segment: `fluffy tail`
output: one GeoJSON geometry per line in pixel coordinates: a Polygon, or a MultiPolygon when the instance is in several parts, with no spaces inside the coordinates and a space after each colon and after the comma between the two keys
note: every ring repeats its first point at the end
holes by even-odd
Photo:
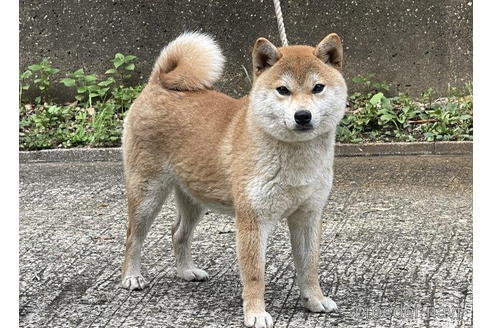
{"type": "Polygon", "coordinates": [[[164,47],[154,66],[149,82],[158,84],[167,89],[183,91],[187,90],[189,91],[210,88],[221,76],[225,60],[219,47],[215,41],[208,35],[195,32],[188,32],[181,35],[164,47]]]}

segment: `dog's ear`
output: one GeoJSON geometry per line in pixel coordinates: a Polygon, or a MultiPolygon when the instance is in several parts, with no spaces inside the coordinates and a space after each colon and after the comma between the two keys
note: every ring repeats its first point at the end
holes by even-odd
{"type": "Polygon", "coordinates": [[[343,58],[343,49],[341,40],[339,36],[335,33],[331,33],[324,38],[316,47],[314,51],[314,55],[327,64],[335,67],[336,69],[341,70],[342,66],[343,58]]]}
{"type": "Polygon", "coordinates": [[[253,48],[252,57],[253,65],[253,69],[255,76],[259,75],[264,71],[275,64],[276,61],[281,58],[282,54],[279,51],[271,42],[264,38],[258,38],[253,48]]]}

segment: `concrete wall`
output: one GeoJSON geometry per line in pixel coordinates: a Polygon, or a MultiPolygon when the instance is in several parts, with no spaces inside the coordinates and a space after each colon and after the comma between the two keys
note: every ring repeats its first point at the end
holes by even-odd
{"type": "MultiPolygon", "coordinates": [[[[20,2],[20,63],[21,69],[48,56],[64,72],[82,67],[91,72],[103,73],[116,52],[138,55],[137,72],[142,81],[146,80],[154,60],[162,46],[185,30],[196,30],[208,32],[216,36],[228,60],[225,74],[218,87],[233,95],[241,95],[247,92],[249,85],[242,66],[250,70],[250,50],[256,38],[263,36],[280,45],[272,0],[234,0],[230,1],[208,0],[157,1],[143,0],[110,1],[106,0],[27,0],[20,2]]],[[[282,6],[287,34],[291,44],[307,44],[314,45],[330,32],[337,32],[343,39],[345,51],[344,73],[348,81],[357,74],[375,73],[378,79],[390,82],[396,90],[418,94],[430,86],[444,93],[448,86],[457,86],[472,80],[472,1],[440,0],[435,1],[415,0],[390,1],[386,0],[320,0],[316,1],[282,0],[282,6]]],[[[357,88],[349,83],[353,92],[357,88]]]]}

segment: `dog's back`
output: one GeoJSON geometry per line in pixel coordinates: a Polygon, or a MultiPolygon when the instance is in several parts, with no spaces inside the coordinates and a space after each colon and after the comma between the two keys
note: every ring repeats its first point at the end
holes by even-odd
{"type": "Polygon", "coordinates": [[[125,168],[127,180],[131,180],[136,176],[158,176],[166,169],[170,170],[174,177],[180,176],[177,183],[191,192],[205,197],[204,201],[231,203],[229,180],[224,174],[224,165],[218,152],[222,148],[228,129],[234,117],[242,114],[247,98],[235,99],[211,89],[214,82],[220,77],[224,60],[220,50],[213,40],[206,35],[194,33],[188,33],[182,35],[164,48],[156,62],[147,85],[129,110],[124,128],[123,144],[125,168]],[[203,186],[207,186],[207,190],[202,190],[203,186]]]}

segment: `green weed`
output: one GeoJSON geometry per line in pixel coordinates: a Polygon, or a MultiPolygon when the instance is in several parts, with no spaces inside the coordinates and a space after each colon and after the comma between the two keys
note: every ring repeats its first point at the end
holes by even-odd
{"type": "Polygon", "coordinates": [[[434,90],[430,88],[417,99],[412,99],[408,95],[401,93],[397,96],[389,97],[386,94],[389,89],[389,84],[382,82],[372,82],[374,74],[363,77],[355,77],[352,82],[363,84],[368,91],[364,93],[355,93],[348,98],[350,106],[337,131],[337,141],[354,143],[363,142],[392,141],[408,141],[473,140],[473,123],[472,114],[473,104],[471,84],[467,84],[463,89],[454,88],[449,90],[449,97],[436,97],[434,90]]]}
{"type": "MultiPolygon", "coordinates": [[[[53,103],[49,98],[49,91],[55,81],[54,77],[58,70],[52,67],[47,58],[38,64],[31,65],[19,78],[19,98],[22,102],[22,92],[33,86],[37,88],[39,94],[34,103],[21,103],[20,110],[20,148],[24,150],[77,147],[88,146],[97,147],[119,146],[120,142],[124,117],[131,104],[142,90],[144,85],[129,86],[129,81],[135,68],[136,56],[118,54],[110,61],[111,67],[102,75],[90,74],[81,69],[68,74],[58,82],[75,91],[76,95],[74,101],[64,105],[53,103]]],[[[374,74],[355,77],[353,81],[361,85],[362,92],[356,92],[349,96],[347,112],[337,130],[337,141],[349,143],[371,142],[412,141],[473,140],[473,99],[471,82],[463,88],[449,88],[447,97],[437,97],[433,89],[429,89],[418,98],[414,98],[402,93],[396,96],[389,96],[390,84],[374,81],[374,74]]]]}
{"type": "MultiPolygon", "coordinates": [[[[36,99],[35,104],[21,104],[20,111],[20,149],[39,149],[60,147],[64,148],[80,146],[115,146],[119,144],[122,130],[122,122],[129,107],[143,89],[143,85],[131,86],[124,85],[131,77],[135,67],[134,61],[137,57],[129,55],[117,54],[111,61],[112,65],[103,76],[87,73],[82,68],[71,73],[59,81],[68,88],[74,89],[76,93],[74,102],[64,105],[54,104],[36,99]]],[[[32,74],[29,70],[20,75],[20,98],[22,90],[27,90],[32,82],[37,85],[41,85],[39,81],[28,81],[32,74]]],[[[50,82],[42,84],[47,90],[51,83],[51,75],[56,72],[51,71],[44,79],[50,82]]],[[[37,64],[29,67],[31,69],[43,65],[37,64]]]]}

